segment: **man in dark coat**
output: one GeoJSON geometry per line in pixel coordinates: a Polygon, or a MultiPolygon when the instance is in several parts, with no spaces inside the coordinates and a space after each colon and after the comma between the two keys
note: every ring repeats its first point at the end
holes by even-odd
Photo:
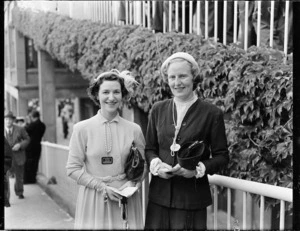
{"type": "Polygon", "coordinates": [[[23,196],[24,190],[23,182],[24,172],[24,166],[26,158],[25,154],[25,150],[28,145],[30,141],[30,138],[24,128],[14,124],[15,117],[11,111],[9,111],[5,113],[5,129],[4,133],[7,140],[9,144],[12,149],[12,169],[11,169],[15,175],[15,186],[14,184],[15,193],[19,198],[20,199],[24,199],[24,194],[23,196]]]}
{"type": "Polygon", "coordinates": [[[26,157],[25,170],[24,183],[36,183],[36,176],[38,168],[39,161],[41,153],[41,141],[43,136],[45,132],[46,127],[44,123],[40,120],[40,115],[38,111],[34,110],[28,115],[31,121],[26,127],[26,130],[29,135],[31,140],[27,148],[26,149],[26,157]]]}
{"type": "Polygon", "coordinates": [[[4,135],[4,144],[5,148],[4,159],[4,191],[5,207],[10,207],[9,199],[10,195],[10,188],[9,183],[8,170],[11,168],[12,164],[12,150],[7,140],[4,135]]]}

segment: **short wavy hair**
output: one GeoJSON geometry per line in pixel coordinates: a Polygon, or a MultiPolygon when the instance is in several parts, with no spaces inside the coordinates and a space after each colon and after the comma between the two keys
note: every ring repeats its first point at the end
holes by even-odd
{"type": "Polygon", "coordinates": [[[180,62],[184,61],[189,64],[189,65],[191,69],[191,73],[193,77],[193,90],[195,90],[200,82],[201,82],[201,78],[199,68],[194,65],[189,61],[186,59],[178,57],[178,58],[171,59],[171,60],[164,65],[162,66],[161,71],[162,76],[164,81],[167,82],[168,82],[168,76],[167,72],[169,68],[170,64],[174,63],[179,61],[180,62]]]}
{"type": "Polygon", "coordinates": [[[90,98],[97,106],[101,107],[98,96],[100,87],[104,81],[116,81],[120,83],[121,87],[122,99],[126,98],[129,94],[129,93],[125,87],[124,80],[123,78],[119,76],[119,74],[113,71],[111,71],[103,73],[96,78],[91,81],[89,86],[87,89],[87,93],[90,98]]]}

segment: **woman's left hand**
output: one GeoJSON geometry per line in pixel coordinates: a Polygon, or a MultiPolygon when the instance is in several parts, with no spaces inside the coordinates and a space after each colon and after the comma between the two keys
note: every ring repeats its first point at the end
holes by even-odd
{"type": "Polygon", "coordinates": [[[186,178],[191,178],[195,176],[196,174],[195,170],[189,170],[182,167],[178,164],[177,165],[173,167],[172,171],[173,175],[177,175],[182,176],[186,178]]]}
{"type": "Polygon", "coordinates": [[[117,189],[121,191],[125,188],[128,187],[135,187],[136,185],[136,183],[131,181],[127,181],[127,182],[123,184],[120,188],[117,189]]]}

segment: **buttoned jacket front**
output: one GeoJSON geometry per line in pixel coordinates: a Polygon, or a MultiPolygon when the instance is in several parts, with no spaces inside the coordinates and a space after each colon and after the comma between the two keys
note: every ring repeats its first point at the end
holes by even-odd
{"type": "MultiPolygon", "coordinates": [[[[206,168],[206,174],[213,174],[219,171],[222,167],[226,166],[229,160],[227,142],[223,114],[221,110],[215,106],[202,100],[198,99],[195,103],[191,105],[183,119],[182,124],[177,137],[176,142],[182,146],[186,142],[200,140],[204,141],[208,146],[210,150],[204,157],[202,161],[206,168]]],[[[185,178],[181,176],[175,176],[169,179],[164,179],[157,176],[152,176],[149,191],[149,200],[163,206],[184,209],[201,209],[209,206],[212,202],[209,184],[207,175],[198,179],[194,178],[185,178]]],[[[170,147],[173,141],[175,129],[174,123],[177,119],[176,108],[172,98],[158,103],[154,104],[151,113],[147,129],[145,155],[149,166],[152,159],[158,157],[164,162],[172,166],[177,164],[176,156],[171,156],[170,147]]]]}
{"type": "Polygon", "coordinates": [[[23,165],[25,162],[26,158],[25,154],[25,150],[28,145],[30,141],[30,138],[28,134],[24,128],[17,125],[13,125],[12,128],[12,134],[8,134],[8,133],[5,128],[5,136],[7,140],[11,147],[12,147],[16,144],[19,143],[21,147],[20,148],[18,151],[12,151],[13,162],[14,161],[15,161],[17,165],[23,165]]]}

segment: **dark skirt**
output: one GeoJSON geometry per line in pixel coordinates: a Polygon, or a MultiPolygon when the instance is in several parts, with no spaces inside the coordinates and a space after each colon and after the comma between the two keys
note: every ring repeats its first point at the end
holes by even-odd
{"type": "Polygon", "coordinates": [[[192,230],[190,229],[197,230],[207,230],[207,212],[206,208],[199,210],[188,210],[172,208],[164,207],[149,201],[146,214],[145,229],[179,229],[192,230]]]}

